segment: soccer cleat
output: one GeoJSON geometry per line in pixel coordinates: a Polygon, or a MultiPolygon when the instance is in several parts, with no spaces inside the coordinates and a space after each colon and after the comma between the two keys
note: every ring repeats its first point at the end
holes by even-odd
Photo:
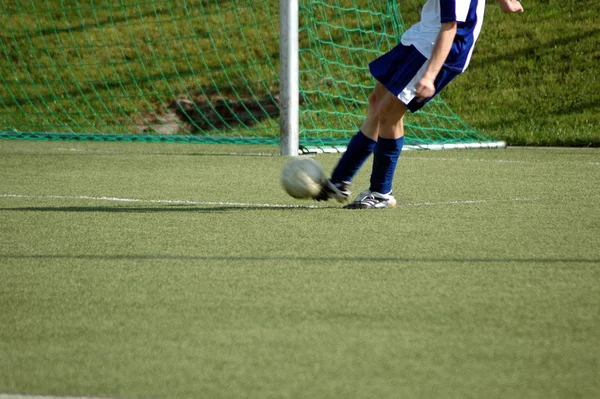
{"type": "Polygon", "coordinates": [[[314,199],[318,201],[326,201],[330,199],[334,199],[340,202],[346,202],[351,195],[350,184],[346,182],[336,183],[330,182],[332,181],[328,179],[323,185],[320,192],[314,199]]]}
{"type": "Polygon", "coordinates": [[[383,194],[373,191],[367,190],[362,192],[361,192],[355,200],[344,207],[346,209],[373,209],[392,208],[396,206],[396,201],[395,197],[390,194],[383,194]]]}

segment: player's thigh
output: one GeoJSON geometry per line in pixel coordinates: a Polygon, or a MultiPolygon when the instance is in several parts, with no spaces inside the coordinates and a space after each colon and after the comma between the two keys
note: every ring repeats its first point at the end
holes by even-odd
{"type": "Polygon", "coordinates": [[[393,119],[395,115],[400,118],[405,114],[408,108],[393,94],[382,84],[377,81],[375,87],[369,97],[369,111],[378,115],[378,116],[385,115],[385,116],[393,119]]]}

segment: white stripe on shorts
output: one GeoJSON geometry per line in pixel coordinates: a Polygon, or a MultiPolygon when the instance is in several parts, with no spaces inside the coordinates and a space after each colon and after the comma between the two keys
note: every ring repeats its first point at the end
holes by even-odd
{"type": "Polygon", "coordinates": [[[416,94],[415,86],[420,80],[422,78],[429,63],[429,61],[425,62],[412,79],[398,95],[397,98],[401,101],[406,105],[407,105],[415,98],[416,94]]]}

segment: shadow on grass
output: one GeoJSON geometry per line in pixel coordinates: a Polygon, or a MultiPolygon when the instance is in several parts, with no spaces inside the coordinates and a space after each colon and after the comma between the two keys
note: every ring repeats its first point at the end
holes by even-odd
{"type": "Polygon", "coordinates": [[[560,263],[573,263],[600,264],[600,259],[570,258],[509,258],[470,258],[398,257],[365,257],[323,256],[242,256],[208,255],[180,255],[158,254],[151,255],[137,254],[127,255],[123,254],[109,255],[92,254],[76,255],[36,254],[32,255],[10,254],[2,254],[0,259],[10,259],[19,260],[23,259],[52,260],[105,260],[109,261],[136,260],[171,260],[194,261],[232,261],[239,262],[256,261],[260,262],[267,261],[337,262],[348,262],[370,264],[379,262],[412,263],[420,262],[429,263],[482,263],[486,264],[515,262],[520,263],[553,264],[560,263]]]}

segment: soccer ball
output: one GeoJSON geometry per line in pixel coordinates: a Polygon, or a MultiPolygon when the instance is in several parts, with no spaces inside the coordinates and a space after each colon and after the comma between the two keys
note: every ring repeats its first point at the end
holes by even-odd
{"type": "Polygon", "coordinates": [[[325,172],[319,163],[313,159],[308,157],[301,156],[297,157],[293,157],[284,164],[281,175],[281,182],[285,191],[292,197],[299,199],[315,198],[321,190],[323,184],[326,180],[325,172]]]}

